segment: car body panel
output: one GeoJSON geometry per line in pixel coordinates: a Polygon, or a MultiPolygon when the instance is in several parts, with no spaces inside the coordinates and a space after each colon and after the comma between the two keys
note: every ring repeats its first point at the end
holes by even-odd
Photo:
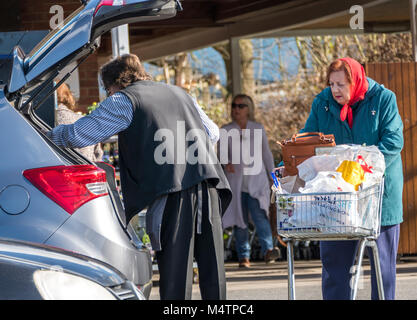
{"type": "Polygon", "coordinates": [[[7,85],[0,88],[0,149],[5,151],[0,161],[0,237],[4,237],[42,243],[84,254],[103,261],[116,268],[135,284],[146,288],[145,296],[149,297],[152,280],[152,265],[150,252],[140,241],[126,223],[123,208],[111,183],[108,186],[109,194],[90,201],[80,207],[71,215],[30,183],[23,175],[24,170],[52,166],[67,166],[92,163],[73,150],[58,147],[43,133],[50,129],[36,116],[35,111],[55,88],[48,89],[54,79],[59,76],[63,82],[66,76],[58,73],[70,62],[84,59],[99,46],[98,37],[103,33],[119,25],[132,22],[159,20],[175,16],[177,0],[124,0],[124,6],[103,6],[95,13],[99,0],[90,0],[67,18],[63,26],[49,34],[27,55],[18,47],[14,48],[12,72],[7,85]],[[19,201],[19,205],[12,204],[19,201]]]}
{"type": "Polygon", "coordinates": [[[113,286],[123,283],[127,278],[116,269],[96,259],[86,256],[58,248],[54,248],[37,244],[3,239],[0,242],[0,257],[7,257],[9,260],[39,266],[46,269],[64,269],[99,283],[104,286],[113,286]],[[82,272],[87,269],[89,272],[82,272]]]}
{"type": "Polygon", "coordinates": [[[24,116],[17,111],[5,98],[3,93],[0,89],[0,135],[9,139],[0,139],[0,149],[8,150],[7,155],[0,162],[0,237],[50,244],[93,257],[106,262],[116,267],[136,284],[141,286],[148,285],[152,278],[151,259],[149,251],[141,248],[140,244],[134,234],[127,232],[119,221],[112,202],[108,195],[93,200],[82,206],[71,215],[45,195],[28,181],[22,174],[26,169],[60,165],[72,165],[69,161],[58,154],[24,116]],[[10,199],[2,198],[2,191],[11,186],[21,186],[30,196],[28,207],[22,213],[15,215],[8,214],[1,206],[10,199]]]}
{"type": "MultiPolygon", "coordinates": [[[[11,105],[5,97],[4,91],[0,89],[0,134],[2,138],[0,141],[0,149],[7,152],[8,159],[2,159],[0,170],[3,170],[5,165],[9,167],[25,169],[29,169],[31,164],[37,163],[37,167],[43,167],[64,164],[69,164],[68,162],[64,163],[62,158],[47,144],[43,136],[29,124],[28,120],[11,105]]],[[[2,176],[7,172],[2,172],[2,176]]]]}
{"type": "Polygon", "coordinates": [[[24,54],[22,50],[19,46],[17,46],[13,49],[13,53],[11,77],[9,83],[9,88],[10,92],[13,92],[19,89],[25,85],[27,81],[25,76],[24,67],[24,54]]]}
{"type": "Polygon", "coordinates": [[[24,64],[27,69],[26,80],[28,83],[30,82],[68,56],[68,53],[76,52],[78,50],[88,43],[90,38],[91,24],[91,18],[94,8],[92,8],[83,10],[73,18],[71,23],[66,26],[55,34],[55,38],[52,38],[44,47],[39,49],[33,56],[25,59],[24,64]],[[49,46],[47,45],[56,39],[57,44],[50,44],[51,48],[45,52],[42,49],[49,46]]]}
{"type": "Polygon", "coordinates": [[[107,208],[112,205],[108,196],[95,199],[85,204],[72,215],[44,244],[60,247],[89,256],[91,256],[114,266],[135,283],[142,285],[146,284],[152,277],[152,268],[150,252],[144,248],[137,248],[128,237],[125,230],[121,229],[119,224],[114,222],[117,218],[114,211],[107,208]],[[141,264],[141,268],[137,268],[137,261],[147,261],[141,264]],[[77,233],[77,237],[73,236],[77,233]]]}
{"type": "Polygon", "coordinates": [[[36,167],[43,167],[68,164],[46,143],[44,139],[28,122],[19,112],[15,110],[5,98],[3,93],[0,89],[0,136],[5,137],[0,140],[0,149],[5,151],[0,161],[0,236],[36,242],[44,242],[69,217],[67,213],[44,195],[27,180],[22,175],[24,170],[36,167]],[[10,215],[3,209],[6,201],[4,190],[11,186],[19,186],[28,192],[29,198],[29,205],[24,211],[16,215],[10,215]]]}
{"type": "Polygon", "coordinates": [[[113,267],[95,259],[60,249],[38,244],[27,242],[17,241],[6,239],[0,239],[0,300],[34,300],[43,299],[36,286],[34,279],[35,272],[42,270],[47,270],[69,274],[89,280],[104,287],[118,299],[131,299],[136,300],[141,299],[141,295],[131,282],[127,280],[125,276],[113,267]]]}

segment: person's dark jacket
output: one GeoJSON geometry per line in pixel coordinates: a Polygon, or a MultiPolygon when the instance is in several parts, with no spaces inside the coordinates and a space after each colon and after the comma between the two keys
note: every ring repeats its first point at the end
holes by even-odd
{"type": "Polygon", "coordinates": [[[205,180],[209,181],[219,191],[222,214],[227,209],[231,199],[231,193],[229,185],[215,153],[214,148],[207,134],[191,97],[181,88],[163,83],[150,81],[138,81],[121,91],[128,96],[132,103],[134,111],[131,125],[125,130],[119,133],[119,152],[121,185],[127,221],[162,195],[187,189],[205,180]],[[196,155],[201,156],[198,160],[196,155]]]}

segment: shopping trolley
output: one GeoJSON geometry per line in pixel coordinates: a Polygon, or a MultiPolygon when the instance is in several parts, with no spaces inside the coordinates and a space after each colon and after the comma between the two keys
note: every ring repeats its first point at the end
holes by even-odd
{"type": "Polygon", "coordinates": [[[294,247],[294,240],[317,240],[321,241],[336,240],[360,240],[356,258],[357,264],[353,268],[353,284],[351,284],[351,299],[355,301],[357,293],[365,247],[370,247],[373,253],[379,298],[384,301],[384,292],[378,250],[376,241],[380,232],[382,198],[384,186],[384,182],[382,178],[380,183],[359,191],[353,192],[317,193],[282,194],[275,191],[275,196],[277,204],[277,225],[278,233],[287,243],[288,279],[288,300],[295,300],[294,247]]]}

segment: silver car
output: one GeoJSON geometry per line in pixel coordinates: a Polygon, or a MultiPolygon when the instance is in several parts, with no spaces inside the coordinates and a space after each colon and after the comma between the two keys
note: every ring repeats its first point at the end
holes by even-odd
{"type": "Polygon", "coordinates": [[[0,239],[0,300],[36,300],[40,299],[47,300],[145,300],[144,296],[138,288],[116,269],[100,261],[60,249],[32,243],[0,239]]]}
{"type": "Polygon", "coordinates": [[[119,25],[136,22],[163,19],[175,16],[179,2],[171,0],[115,0],[111,1],[83,0],[80,8],[67,18],[62,26],[49,33],[28,55],[18,46],[13,49],[12,70],[8,82],[0,86],[0,149],[3,153],[0,162],[0,237],[41,243],[70,250],[106,262],[119,270],[149,297],[151,288],[152,268],[150,252],[143,245],[126,222],[122,204],[116,188],[112,169],[103,164],[93,164],[73,150],[58,147],[43,134],[51,129],[34,113],[39,107],[69,75],[61,72],[64,67],[75,61],[80,63],[99,46],[100,35],[119,25]],[[57,78],[63,79],[54,86],[52,81],[57,78]]]}

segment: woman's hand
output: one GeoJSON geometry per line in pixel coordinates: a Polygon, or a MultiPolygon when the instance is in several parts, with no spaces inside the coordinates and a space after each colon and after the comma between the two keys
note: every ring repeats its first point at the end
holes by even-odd
{"type": "Polygon", "coordinates": [[[275,168],[275,172],[278,172],[277,177],[281,178],[287,176],[285,169],[285,166],[281,166],[277,168],[275,168]]]}

